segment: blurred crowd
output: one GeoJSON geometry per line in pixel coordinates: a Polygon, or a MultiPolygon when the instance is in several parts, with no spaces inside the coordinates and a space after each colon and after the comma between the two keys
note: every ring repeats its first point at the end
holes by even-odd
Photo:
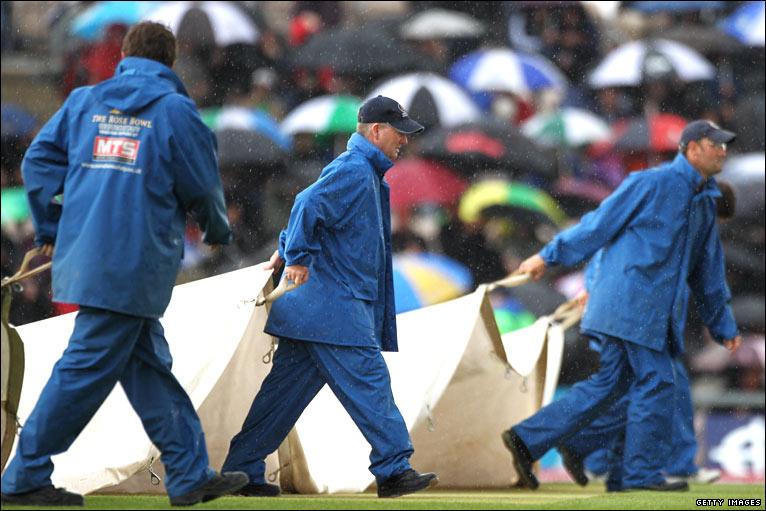
{"type": "MultiPolygon", "coordinates": [[[[167,22],[177,35],[179,46],[175,68],[205,121],[218,137],[220,167],[236,239],[233,245],[212,253],[201,244],[199,230],[190,222],[180,283],[267,260],[288,217],[295,194],[317,178],[323,166],[343,150],[356,122],[356,108],[367,96],[383,94],[398,100],[427,130],[413,140],[403,157],[387,175],[392,188],[395,251],[402,255],[441,254],[466,271],[469,279],[453,277],[454,294],[469,292],[478,284],[503,278],[562,229],[605,199],[627,174],[672,158],[685,122],[705,117],[738,134],[721,179],[725,193],[719,212],[735,313],[746,343],[734,359],[716,348],[696,317],[689,324],[687,346],[692,374],[723,373],[729,385],[750,389],[764,389],[764,77],[763,2],[397,2],[400,8],[361,17],[348,2],[286,1],[287,29],[270,26],[262,2],[54,2],[45,18],[49,57],[61,70],[56,83],[62,102],[72,89],[109,79],[120,59],[121,41],[131,24],[146,18],[167,22]],[[593,4],[620,4],[611,13],[593,4]]],[[[20,167],[24,151],[45,119],[37,119],[16,104],[2,102],[2,276],[14,274],[25,251],[33,247],[33,232],[23,192],[20,167]]],[[[582,289],[581,269],[557,269],[543,282],[497,292],[492,298],[501,331],[524,327],[582,289]]],[[[10,322],[20,325],[72,310],[70,305],[51,303],[49,273],[27,281],[12,303],[10,322]]],[[[561,382],[570,383],[587,375],[598,359],[588,353],[586,341],[569,332],[561,382]]],[[[14,25],[13,2],[2,2],[2,55],[24,52],[19,36],[26,28],[14,25]]]]}

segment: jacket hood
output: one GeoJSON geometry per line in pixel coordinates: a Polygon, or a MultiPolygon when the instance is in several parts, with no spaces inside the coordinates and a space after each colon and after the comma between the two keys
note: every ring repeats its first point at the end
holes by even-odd
{"type": "Polygon", "coordinates": [[[376,146],[359,133],[354,133],[350,138],[347,145],[348,151],[355,150],[360,151],[372,164],[376,172],[381,176],[394,165],[392,161],[376,146]]]}
{"type": "Polygon", "coordinates": [[[169,94],[178,93],[188,97],[185,87],[175,73],[168,67],[154,60],[138,57],[126,57],[119,64],[112,79],[107,80],[93,87],[93,92],[101,103],[125,113],[136,113],[160,98],[169,94]]]}

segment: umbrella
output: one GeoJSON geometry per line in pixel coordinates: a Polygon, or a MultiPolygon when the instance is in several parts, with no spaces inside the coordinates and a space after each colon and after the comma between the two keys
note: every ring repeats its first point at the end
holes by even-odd
{"type": "Polygon", "coordinates": [[[615,147],[623,151],[627,151],[674,152],[678,150],[678,146],[682,132],[687,123],[684,118],[671,114],[656,114],[647,118],[638,118],[630,120],[625,123],[619,123],[614,126],[616,137],[615,147]]]}
{"type": "Polygon", "coordinates": [[[388,33],[378,26],[370,28],[340,29],[330,30],[316,34],[303,46],[296,50],[291,59],[294,66],[314,70],[330,66],[337,74],[361,76],[367,75],[376,76],[419,68],[419,59],[414,51],[397,41],[388,33]]]}
{"type": "Polygon", "coordinates": [[[225,106],[221,108],[210,108],[202,110],[200,114],[205,124],[213,131],[234,130],[257,131],[267,136],[284,150],[289,151],[292,147],[291,138],[280,131],[279,125],[272,117],[261,110],[234,106],[225,106]]]}
{"type": "Polygon", "coordinates": [[[507,169],[511,171],[530,175],[552,177],[557,171],[554,157],[541,148],[533,141],[525,136],[517,129],[509,124],[486,118],[479,121],[463,124],[450,129],[442,128],[432,130],[419,141],[422,155],[445,162],[465,175],[472,175],[479,171],[489,169],[507,169]]]}
{"type": "Polygon", "coordinates": [[[339,133],[350,133],[356,131],[358,109],[362,102],[354,96],[328,95],[311,99],[299,105],[288,114],[281,124],[282,132],[292,135],[299,133],[310,133],[323,135],[339,133]]]}
{"type": "Polygon", "coordinates": [[[521,183],[502,180],[485,180],[470,187],[464,194],[460,201],[458,213],[459,217],[463,222],[470,223],[477,222],[488,208],[511,210],[520,217],[533,223],[547,222],[556,226],[562,226],[566,220],[566,215],[554,199],[540,189],[521,183]]]}
{"type": "Polygon", "coordinates": [[[623,45],[611,51],[589,75],[588,82],[591,87],[598,88],[630,86],[638,86],[648,77],[666,76],[672,73],[685,82],[714,79],[716,75],[716,68],[696,51],[680,43],[663,39],[635,41],[623,45]]]}
{"type": "Polygon", "coordinates": [[[762,1],[753,1],[741,6],[722,22],[720,26],[723,30],[743,43],[752,46],[764,47],[766,36],[766,4],[762,1]]]}
{"type": "Polygon", "coordinates": [[[729,157],[724,164],[723,172],[719,175],[721,179],[730,183],[734,189],[736,200],[735,218],[750,220],[763,220],[764,206],[766,199],[766,190],[765,186],[766,164],[764,152],[751,153],[729,157]]]}
{"type": "Polygon", "coordinates": [[[286,164],[287,152],[268,136],[260,132],[247,130],[225,129],[216,133],[218,144],[219,166],[266,168],[282,167],[286,164]]]}
{"type": "Polygon", "coordinates": [[[611,134],[611,130],[606,122],[591,112],[580,109],[568,107],[554,112],[536,114],[525,122],[522,127],[522,132],[544,146],[553,146],[576,147],[607,140],[611,134]]]}
{"type": "Polygon", "coordinates": [[[225,46],[237,43],[256,44],[259,38],[259,32],[254,23],[249,16],[232,2],[224,1],[204,1],[200,2],[184,1],[167,2],[145,15],[144,20],[159,22],[169,26],[173,33],[177,34],[186,15],[194,9],[201,10],[207,17],[217,46],[225,46]]]}
{"type": "Polygon", "coordinates": [[[164,3],[157,1],[102,1],[94,3],[75,17],[71,25],[71,33],[77,37],[90,41],[98,40],[103,37],[105,28],[112,24],[118,23],[128,25],[137,23],[164,3]]]}
{"type": "Polygon", "coordinates": [[[629,2],[625,2],[623,7],[647,13],[669,12],[674,13],[705,10],[719,10],[724,8],[726,2],[722,1],[665,1],[661,2],[655,1],[633,1],[629,2]]]}
{"type": "Polygon", "coordinates": [[[705,55],[731,55],[740,52],[744,48],[743,44],[720,29],[713,26],[705,26],[687,23],[673,26],[654,34],[655,37],[672,40],[685,45],[705,55]]]}
{"type": "Polygon", "coordinates": [[[497,325],[501,335],[533,324],[537,320],[536,316],[524,308],[524,306],[515,298],[508,296],[503,296],[502,299],[492,299],[492,303],[494,315],[497,325]]]}
{"type": "Polygon", "coordinates": [[[401,104],[409,113],[412,118],[427,127],[439,125],[448,127],[478,119],[481,115],[479,109],[467,94],[457,85],[453,82],[436,74],[420,72],[407,74],[393,78],[379,85],[369,94],[368,98],[380,95],[392,98],[401,104]]]}
{"type": "Polygon", "coordinates": [[[506,92],[522,96],[526,96],[531,92],[549,88],[565,89],[568,85],[567,80],[554,64],[541,56],[521,53],[504,48],[480,50],[467,55],[456,62],[450,70],[450,77],[456,82],[471,91],[481,91],[506,92]]]}
{"type": "Polygon", "coordinates": [[[598,183],[569,176],[563,176],[554,183],[552,194],[569,217],[579,217],[586,213],[598,207],[603,200],[611,194],[611,190],[598,183]]]}
{"type": "Polygon", "coordinates": [[[473,281],[470,271],[463,265],[443,255],[431,253],[419,253],[415,254],[398,254],[393,257],[393,281],[397,314],[459,297],[472,289],[473,281]]]}
{"type": "Polygon", "coordinates": [[[400,33],[404,39],[417,40],[442,39],[473,38],[481,36],[485,31],[484,24],[466,13],[442,9],[429,9],[416,15],[402,26],[400,33]]]}
{"type": "Polygon", "coordinates": [[[467,181],[457,175],[450,169],[435,162],[414,158],[409,158],[400,161],[386,173],[386,180],[391,188],[391,205],[402,217],[406,217],[410,208],[423,204],[448,205],[455,204],[468,186],[467,181]]]}
{"type": "Polygon", "coordinates": [[[1,108],[1,128],[2,138],[13,137],[23,137],[31,135],[37,126],[37,121],[35,117],[21,107],[11,104],[3,104],[1,108]]]}
{"type": "Polygon", "coordinates": [[[22,222],[28,218],[30,213],[26,193],[23,187],[10,187],[8,188],[2,188],[0,198],[0,223],[4,225],[15,222],[22,222]]]}
{"type": "Polygon", "coordinates": [[[736,105],[733,119],[735,130],[738,135],[736,142],[737,151],[744,152],[763,151],[766,147],[766,102],[763,89],[761,86],[760,91],[754,90],[749,91],[745,97],[739,99],[736,105]]]}

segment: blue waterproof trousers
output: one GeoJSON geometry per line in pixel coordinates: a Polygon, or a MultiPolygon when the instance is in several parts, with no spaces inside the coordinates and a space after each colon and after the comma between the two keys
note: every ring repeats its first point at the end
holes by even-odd
{"type": "Polygon", "coordinates": [[[324,385],[328,384],[372,448],[369,469],[379,482],[410,468],[409,459],[413,450],[406,425],[394,401],[388,369],[380,349],[369,347],[343,346],[281,338],[275,354],[273,366],[255,397],[241,430],[232,440],[222,471],[243,471],[249,475],[251,483],[264,484],[265,457],[276,450],[293,427],[304,410],[324,385]]]}
{"type": "MultiPolygon", "coordinates": [[[[673,427],[671,453],[666,461],[664,472],[671,476],[688,476],[696,474],[699,469],[695,463],[697,448],[693,422],[693,407],[688,376],[682,357],[678,356],[673,359],[675,374],[675,405],[673,409],[673,427]]],[[[626,428],[628,400],[626,395],[613,405],[608,412],[593,422],[586,428],[569,439],[565,444],[567,449],[584,459],[586,469],[596,474],[606,474],[611,472],[611,465],[614,461],[609,452],[612,438],[626,428]]]]}
{"type": "Polygon", "coordinates": [[[621,469],[611,474],[615,479],[608,489],[615,490],[661,484],[664,480],[662,473],[669,449],[674,397],[673,363],[669,351],[658,352],[631,342],[606,336],[602,345],[599,370],[587,380],[577,383],[560,399],[553,402],[513,428],[526,445],[533,459],[539,459],[550,449],[564,443],[571,437],[601,416],[624,394],[628,394],[627,424],[622,435],[615,439],[615,455],[622,460],[621,469]]]}
{"type": "MultiPolygon", "coordinates": [[[[214,472],[209,468],[205,441],[199,419],[189,397],[171,372],[172,358],[159,320],[125,315],[100,309],[82,307],[77,316],[74,329],[67,348],[57,363],[32,412],[24,424],[20,434],[16,453],[2,477],[2,492],[9,494],[25,493],[51,484],[52,456],[66,451],[85,427],[117,383],[121,384],[133,408],[137,412],[150,439],[161,452],[166,472],[165,484],[169,496],[174,497],[192,490],[214,477],[214,472]]],[[[119,431],[115,431],[114,442],[120,442],[119,431]]]]}

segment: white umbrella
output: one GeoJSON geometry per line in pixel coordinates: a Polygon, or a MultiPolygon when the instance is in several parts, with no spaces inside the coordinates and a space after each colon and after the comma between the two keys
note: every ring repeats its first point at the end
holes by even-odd
{"type": "Polygon", "coordinates": [[[437,74],[420,72],[407,74],[389,80],[380,85],[369,95],[367,99],[380,95],[394,99],[404,107],[413,119],[427,126],[439,125],[449,127],[479,119],[481,114],[478,108],[470,97],[455,83],[437,74]]]}
{"type": "Polygon", "coordinates": [[[720,178],[733,184],[744,186],[763,186],[766,173],[766,154],[755,152],[753,153],[740,154],[731,156],[725,161],[720,178]]]}
{"type": "Polygon", "coordinates": [[[607,123],[596,115],[586,110],[574,108],[563,108],[559,111],[539,113],[527,120],[522,127],[522,132],[542,145],[547,146],[560,146],[577,147],[609,139],[611,132],[607,123]]]}
{"type": "Polygon", "coordinates": [[[682,80],[688,82],[700,80],[707,80],[715,78],[716,72],[715,67],[700,54],[687,46],[673,41],[661,39],[634,41],[621,46],[611,51],[589,76],[588,82],[591,87],[598,88],[628,86],[636,86],[642,83],[645,73],[663,74],[667,72],[673,72],[682,80]]]}
{"type": "Polygon", "coordinates": [[[200,2],[184,1],[166,3],[149,13],[143,20],[153,21],[166,24],[176,36],[180,25],[185,15],[193,8],[198,8],[206,14],[210,22],[214,36],[217,45],[222,46],[238,43],[256,44],[259,37],[259,32],[255,25],[246,14],[231,2],[223,1],[204,1],[200,2]]]}
{"type": "Polygon", "coordinates": [[[467,14],[443,9],[429,9],[418,14],[402,26],[401,33],[402,38],[413,40],[442,39],[477,37],[483,34],[485,30],[484,24],[467,14]]]}
{"type": "Polygon", "coordinates": [[[314,133],[318,134],[345,133],[353,132],[356,128],[358,110],[361,102],[358,98],[351,96],[327,95],[311,99],[299,105],[288,114],[281,124],[282,132],[291,135],[299,133],[314,133]]]}

